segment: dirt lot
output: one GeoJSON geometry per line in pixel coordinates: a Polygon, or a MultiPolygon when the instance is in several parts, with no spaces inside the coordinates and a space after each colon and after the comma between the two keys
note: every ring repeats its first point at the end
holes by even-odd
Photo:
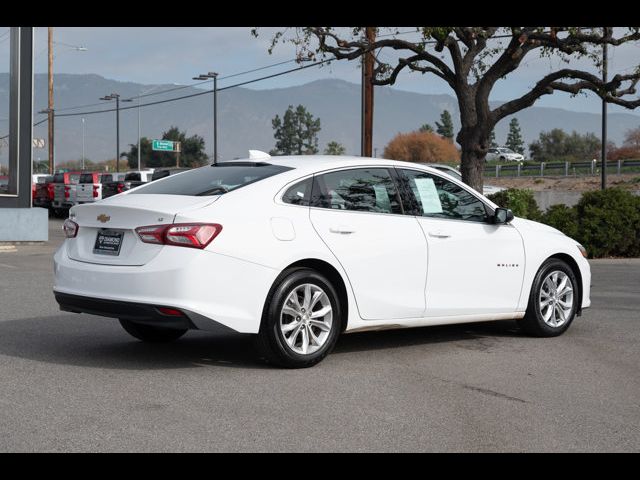
{"type": "MultiPolygon", "coordinates": [[[[504,177],[500,178],[490,177],[485,177],[485,184],[493,185],[508,188],[527,188],[535,191],[550,190],[554,190],[573,191],[580,192],[600,189],[601,179],[599,176],[561,177],[551,177],[504,177]]],[[[607,186],[614,187],[620,187],[629,190],[636,191],[640,191],[640,173],[632,173],[628,174],[615,175],[609,174],[607,177],[607,186]]]]}

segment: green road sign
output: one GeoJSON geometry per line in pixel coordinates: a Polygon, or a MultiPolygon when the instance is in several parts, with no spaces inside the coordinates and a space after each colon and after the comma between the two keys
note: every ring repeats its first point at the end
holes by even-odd
{"type": "Polygon", "coordinates": [[[158,140],[154,139],[152,143],[152,150],[159,151],[180,152],[180,142],[176,142],[168,140],[158,140]]]}

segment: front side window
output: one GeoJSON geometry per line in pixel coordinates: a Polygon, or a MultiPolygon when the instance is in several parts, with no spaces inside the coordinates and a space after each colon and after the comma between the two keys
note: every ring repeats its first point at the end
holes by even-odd
{"type": "Polygon", "coordinates": [[[180,174],[168,176],[160,181],[148,183],[137,189],[130,192],[130,194],[159,194],[197,196],[219,195],[283,172],[292,168],[264,163],[259,164],[226,162],[193,169],[180,174]]]}
{"type": "Polygon", "coordinates": [[[400,171],[402,177],[413,194],[417,208],[416,214],[420,216],[482,222],[488,221],[488,216],[484,203],[465,189],[454,183],[439,176],[424,172],[404,169],[400,171]]]}
{"type": "Polygon", "coordinates": [[[283,202],[289,204],[305,206],[309,206],[313,179],[309,178],[297,183],[288,189],[282,197],[283,202]]]}
{"type": "Polygon", "coordinates": [[[324,208],[365,212],[402,214],[402,207],[394,181],[387,169],[383,168],[362,168],[333,172],[318,176],[314,184],[312,205],[324,208]]]}

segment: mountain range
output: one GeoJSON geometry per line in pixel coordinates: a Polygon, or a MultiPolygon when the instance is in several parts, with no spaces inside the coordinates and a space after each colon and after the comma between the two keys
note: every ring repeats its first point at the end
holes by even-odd
{"type": "MultiPolygon", "coordinates": [[[[360,154],[361,92],[360,85],[333,79],[324,79],[293,87],[263,90],[256,90],[239,87],[218,92],[218,149],[220,158],[229,159],[246,156],[249,149],[269,151],[275,146],[271,121],[276,114],[282,115],[289,105],[303,104],[313,115],[322,119],[319,145],[321,150],[332,140],[344,145],[348,154],[360,154]]],[[[85,157],[95,161],[113,158],[116,148],[115,128],[116,114],[111,112],[64,117],[60,114],[88,112],[116,106],[114,102],[100,102],[99,97],[118,92],[124,100],[153,87],[156,92],[177,87],[173,85],[152,86],[113,80],[94,74],[57,74],[54,78],[56,121],[56,162],[82,158],[82,118],[85,117],[85,157]],[[78,105],[91,105],[84,108],[67,109],[78,105]]],[[[397,133],[415,130],[425,123],[435,124],[444,108],[451,112],[456,130],[460,125],[456,99],[451,95],[414,93],[387,87],[377,87],[375,91],[374,132],[374,148],[380,157],[389,140],[397,133]]],[[[143,136],[157,138],[173,125],[187,131],[187,135],[197,134],[204,137],[208,154],[212,152],[213,120],[213,99],[211,93],[182,100],[145,107],[140,110],[143,136]]],[[[601,118],[599,114],[576,112],[558,108],[532,107],[517,114],[526,146],[536,139],[541,131],[556,128],[582,133],[593,132],[599,136],[601,118]]],[[[133,107],[120,112],[120,151],[128,150],[128,144],[137,142],[138,114],[135,102],[121,103],[121,107],[133,107]]],[[[627,130],[640,126],[640,116],[632,113],[611,113],[608,117],[609,139],[620,145],[627,130]]],[[[35,113],[46,108],[47,78],[45,74],[35,74],[35,113]]],[[[203,92],[199,87],[185,87],[172,92],[144,97],[143,103],[203,92]]],[[[0,118],[7,118],[9,75],[0,72],[0,118]]],[[[505,142],[510,118],[505,118],[496,127],[496,141],[505,142]]],[[[46,122],[34,128],[34,138],[46,138],[46,122]]],[[[34,149],[34,159],[47,157],[46,149],[34,149]]],[[[0,136],[4,135],[8,124],[0,121],[0,136]]],[[[34,121],[42,120],[46,115],[34,113],[34,121]]],[[[2,161],[7,161],[4,151],[2,161]]]]}

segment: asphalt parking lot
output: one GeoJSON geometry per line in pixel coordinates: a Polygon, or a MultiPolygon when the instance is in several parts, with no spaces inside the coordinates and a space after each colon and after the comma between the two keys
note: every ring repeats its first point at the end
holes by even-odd
{"type": "Polygon", "coordinates": [[[52,220],[50,243],[0,250],[0,433],[0,451],[461,451],[639,451],[640,443],[640,260],[593,261],[592,305],[561,338],[539,339],[523,336],[511,321],[343,335],[333,353],[314,369],[280,371],[255,361],[248,337],[242,336],[223,337],[201,332],[190,332],[177,342],[169,345],[149,345],[133,340],[114,319],[60,312],[52,294],[52,253],[62,240],[60,220],[52,220]]]}

